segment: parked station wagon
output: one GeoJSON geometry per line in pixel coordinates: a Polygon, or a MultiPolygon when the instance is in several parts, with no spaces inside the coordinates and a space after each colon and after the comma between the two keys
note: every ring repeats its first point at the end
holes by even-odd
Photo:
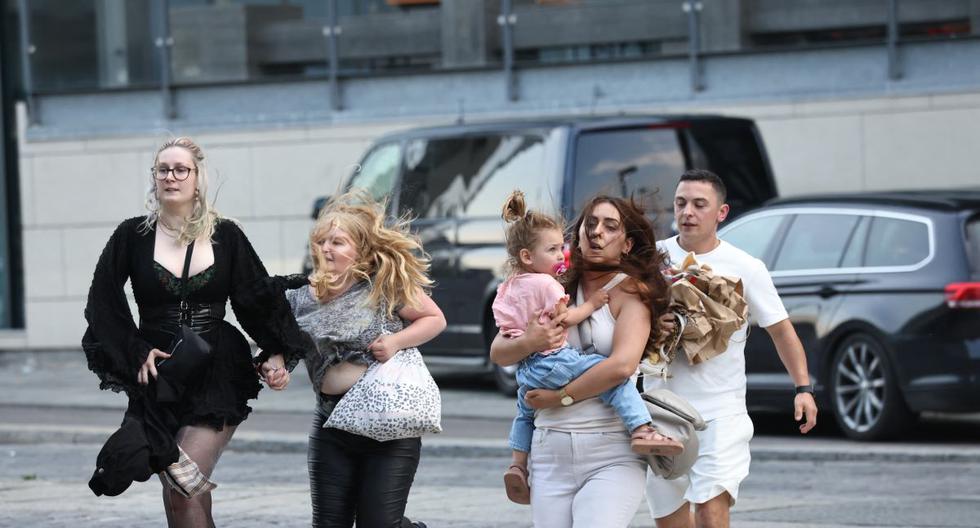
{"type": "MultiPolygon", "coordinates": [[[[928,411],[980,411],[980,190],[969,190],[806,197],[778,200],[733,222],[721,231],[719,236],[765,262],[807,352],[810,373],[823,408],[831,410],[842,430],[851,438],[871,440],[894,435],[910,424],[917,413],[928,411]]],[[[782,366],[767,333],[753,327],[745,349],[750,408],[784,409],[792,396],[792,382],[782,366]]]]}

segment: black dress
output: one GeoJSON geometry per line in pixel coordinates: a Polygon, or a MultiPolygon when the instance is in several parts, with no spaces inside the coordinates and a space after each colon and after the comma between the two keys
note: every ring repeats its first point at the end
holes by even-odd
{"type": "MultiPolygon", "coordinates": [[[[127,279],[131,280],[134,297],[141,314],[179,303],[179,278],[154,261],[155,230],[139,232],[144,216],[126,220],[118,226],[105,248],[96,268],[85,311],[89,327],[83,342],[89,366],[101,379],[101,388],[127,392],[131,399],[145,390],[135,379],[151,348],[167,350],[172,334],[151,325],[137,326],[132,317],[123,288],[127,279]]],[[[239,323],[266,354],[283,353],[290,370],[312,343],[299,329],[283,296],[267,291],[269,283],[267,272],[241,229],[231,220],[219,220],[213,237],[214,265],[190,277],[188,284],[188,302],[223,306],[229,298],[239,323]]],[[[213,361],[197,383],[188,387],[173,410],[180,425],[208,425],[219,431],[226,425],[239,425],[252,410],[245,402],[256,397],[261,387],[252,361],[251,350],[242,333],[226,321],[222,320],[200,335],[212,345],[213,361]]]]}

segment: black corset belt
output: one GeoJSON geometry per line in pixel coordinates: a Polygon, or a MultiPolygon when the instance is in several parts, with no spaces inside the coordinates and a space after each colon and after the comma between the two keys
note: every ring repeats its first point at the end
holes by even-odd
{"type": "Polygon", "coordinates": [[[186,324],[194,331],[200,334],[210,331],[217,325],[224,320],[225,310],[225,303],[187,303],[183,305],[179,303],[158,305],[140,309],[140,330],[160,331],[173,334],[181,322],[186,324]]]}

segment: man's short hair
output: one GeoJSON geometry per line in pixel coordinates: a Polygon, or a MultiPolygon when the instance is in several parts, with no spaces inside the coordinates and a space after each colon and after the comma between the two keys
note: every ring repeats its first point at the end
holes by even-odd
{"type": "Polygon", "coordinates": [[[707,182],[714,188],[720,199],[721,204],[726,203],[727,195],[727,189],[724,183],[720,177],[711,171],[704,169],[691,169],[684,172],[681,176],[679,182],[692,181],[707,182]]]}

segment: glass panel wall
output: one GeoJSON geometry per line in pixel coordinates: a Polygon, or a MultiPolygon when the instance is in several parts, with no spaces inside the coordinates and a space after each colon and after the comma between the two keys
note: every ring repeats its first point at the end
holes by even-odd
{"type": "Polygon", "coordinates": [[[29,50],[33,68],[34,88],[38,93],[103,89],[153,85],[158,80],[158,69],[153,48],[148,14],[149,0],[80,0],[69,2],[54,0],[30,0],[25,2],[28,8],[31,40],[29,50]]]}
{"type": "MultiPolygon", "coordinates": [[[[157,87],[165,67],[160,61],[159,28],[169,24],[170,74],[175,86],[327,77],[331,45],[336,45],[339,77],[501,67],[509,50],[517,67],[652,59],[688,55],[692,31],[696,31],[701,54],[832,46],[885,45],[892,13],[886,0],[749,0],[733,1],[635,0],[473,0],[465,2],[430,0],[72,0],[6,0],[8,13],[16,13],[21,5],[27,5],[34,93],[157,87]],[[509,49],[504,40],[503,21],[512,28],[509,49]],[[507,5],[511,5],[508,18],[500,16],[507,5]]],[[[898,0],[895,15],[898,42],[977,37],[980,4],[972,0],[898,0]]]]}
{"type": "Polygon", "coordinates": [[[338,2],[338,23],[340,30],[336,40],[338,52],[340,74],[344,76],[357,76],[391,72],[404,73],[430,71],[441,67],[442,43],[441,37],[442,11],[438,2],[425,2],[401,0],[375,0],[365,1],[347,0],[338,2]]]}
{"type": "MultiPolygon", "coordinates": [[[[891,2],[884,0],[813,0],[789,4],[782,0],[747,0],[744,13],[747,21],[747,45],[760,48],[841,45],[880,44],[887,41],[891,2]]],[[[896,4],[898,38],[903,41],[956,38],[970,35],[972,7],[969,0],[898,0],[896,4]]]]}
{"type": "MultiPolygon", "coordinates": [[[[921,0],[914,2],[905,1],[899,3],[897,13],[899,37],[902,41],[937,40],[961,38],[976,34],[977,28],[972,26],[971,19],[971,9],[975,10],[980,8],[975,1],[971,4],[970,0],[921,0]]],[[[977,13],[973,11],[972,16],[976,17],[977,13]]]]}
{"type": "Polygon", "coordinates": [[[682,8],[683,2],[678,0],[582,0],[573,2],[550,0],[514,0],[515,25],[514,30],[515,60],[517,64],[553,64],[643,59],[667,55],[687,54],[688,50],[688,27],[687,16],[682,8]]]}
{"type": "Polygon", "coordinates": [[[13,268],[10,258],[10,218],[8,218],[7,193],[6,171],[0,168],[0,205],[3,205],[0,217],[0,328],[10,328],[12,316],[11,311],[12,276],[13,268]]]}
{"type": "MultiPolygon", "coordinates": [[[[169,28],[171,81],[176,85],[326,77],[327,72],[329,12],[330,0],[170,0],[166,3],[169,28]]],[[[125,88],[151,88],[159,86],[161,70],[158,42],[160,0],[26,0],[30,38],[30,57],[35,93],[53,93],[125,88]]],[[[337,40],[342,74],[349,75],[399,71],[429,70],[441,67],[440,5],[434,1],[362,0],[336,0],[337,40]]],[[[9,11],[18,11],[19,0],[6,0],[9,11]]]]}

